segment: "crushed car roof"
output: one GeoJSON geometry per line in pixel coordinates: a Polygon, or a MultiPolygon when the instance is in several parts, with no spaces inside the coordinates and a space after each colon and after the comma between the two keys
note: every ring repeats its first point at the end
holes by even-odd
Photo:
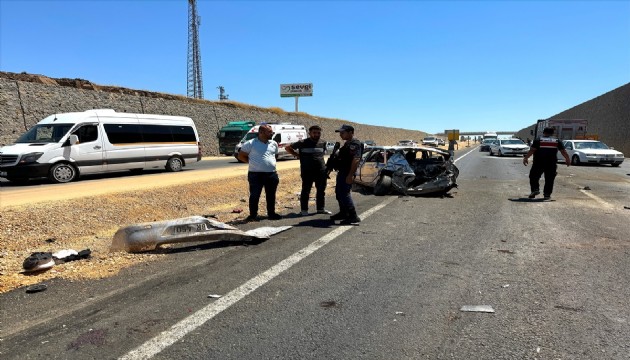
{"type": "Polygon", "coordinates": [[[433,147],[419,146],[371,146],[369,150],[371,151],[380,149],[385,151],[390,150],[395,150],[393,151],[400,150],[404,151],[413,150],[422,150],[431,152],[435,152],[440,154],[449,155],[448,151],[441,149],[433,147]]]}

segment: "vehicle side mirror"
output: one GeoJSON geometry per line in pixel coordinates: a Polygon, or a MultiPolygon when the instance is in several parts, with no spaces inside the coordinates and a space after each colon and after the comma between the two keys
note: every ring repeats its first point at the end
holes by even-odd
{"type": "Polygon", "coordinates": [[[75,145],[75,144],[79,143],[79,139],[77,135],[73,134],[69,136],[69,144],[71,145],[75,145]]]}
{"type": "Polygon", "coordinates": [[[614,147],[610,147],[611,151],[612,150],[616,149],[614,147]]]}

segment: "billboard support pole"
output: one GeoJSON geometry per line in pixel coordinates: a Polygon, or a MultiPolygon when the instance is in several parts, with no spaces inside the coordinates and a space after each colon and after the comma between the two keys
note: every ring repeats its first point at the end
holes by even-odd
{"type": "Polygon", "coordinates": [[[293,97],[295,98],[295,111],[297,114],[298,110],[298,101],[299,97],[297,96],[293,97]]]}

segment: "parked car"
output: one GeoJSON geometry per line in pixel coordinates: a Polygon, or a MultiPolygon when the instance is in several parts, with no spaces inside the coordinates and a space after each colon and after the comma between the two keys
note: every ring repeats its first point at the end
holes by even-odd
{"type": "MultiPolygon", "coordinates": [[[[624,154],[609,147],[601,141],[591,140],[565,140],[563,143],[570,158],[572,165],[579,165],[583,163],[610,164],[614,167],[618,167],[624,160],[624,154]]],[[[565,160],[558,151],[558,160],[565,160]]]]}
{"type": "Polygon", "coordinates": [[[412,140],[401,140],[398,142],[398,146],[417,146],[417,142],[416,142],[412,140]]]}
{"type": "Polygon", "coordinates": [[[529,151],[529,147],[523,141],[519,139],[499,139],[494,141],[490,144],[489,151],[489,156],[496,155],[500,157],[508,155],[525,155],[529,151]]]}
{"type": "Polygon", "coordinates": [[[375,195],[384,195],[395,192],[407,195],[420,195],[436,193],[446,193],[451,189],[457,186],[456,182],[459,172],[447,151],[431,147],[413,146],[376,146],[368,148],[362,157],[354,183],[373,189],[375,195]]]}
{"type": "Polygon", "coordinates": [[[440,146],[445,145],[445,141],[443,139],[439,138],[438,139],[438,146],[440,146]]]}
{"type": "Polygon", "coordinates": [[[478,151],[490,151],[490,146],[492,143],[496,141],[497,140],[489,139],[484,139],[481,144],[480,146],[480,150],[478,151]]]}
{"type": "Polygon", "coordinates": [[[326,142],[326,152],[324,152],[328,155],[332,154],[332,153],[334,150],[335,143],[333,142],[326,142]]]}
{"type": "Polygon", "coordinates": [[[434,137],[425,137],[422,141],[422,145],[429,146],[437,146],[439,145],[438,138],[434,137]]]}

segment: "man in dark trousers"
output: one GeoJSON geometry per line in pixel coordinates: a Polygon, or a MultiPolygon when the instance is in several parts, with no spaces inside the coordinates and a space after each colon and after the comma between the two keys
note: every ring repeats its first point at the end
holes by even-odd
{"type": "Polygon", "coordinates": [[[543,130],[543,136],[534,140],[529,151],[523,158],[523,164],[527,166],[529,157],[533,155],[533,164],[531,168],[529,176],[530,182],[531,192],[528,197],[531,199],[540,194],[539,183],[540,177],[544,172],[545,181],[543,193],[545,201],[550,199],[553,189],[554,182],[557,172],[557,152],[560,151],[564,158],[567,166],[570,166],[570,158],[563,145],[558,138],[553,137],[554,131],[553,127],[548,127],[543,130]]]}
{"type": "Polygon", "coordinates": [[[300,198],[301,212],[302,217],[308,215],[308,201],[313,183],[315,183],[316,193],[316,208],[318,214],[331,214],[331,212],[325,209],[325,190],[327,183],[327,175],[326,166],[324,160],[324,154],[326,150],[326,142],[321,140],[322,127],[314,125],[309,128],[309,138],[291,144],[286,147],[287,152],[299,158],[301,171],[302,187],[300,198]]]}
{"type": "Polygon", "coordinates": [[[276,169],[276,162],[278,155],[278,144],[272,139],[273,129],[268,125],[264,124],[259,126],[257,137],[245,142],[238,153],[238,159],[249,164],[248,172],[249,192],[249,209],[250,213],[245,221],[258,221],[258,208],[261,193],[264,187],[265,191],[268,219],[271,220],[278,220],[282,217],[275,212],[276,193],[279,183],[279,179],[276,169]]]}
{"type": "Polygon", "coordinates": [[[351,196],[351,191],[354,180],[355,173],[358,167],[362,154],[362,143],[358,140],[354,138],[354,128],[349,125],[342,125],[341,128],[335,131],[340,133],[341,139],[345,141],[344,145],[339,149],[338,158],[336,184],[335,191],[340,210],[340,212],[330,217],[332,221],[341,220],[340,224],[345,225],[356,225],[361,221],[357,214],[356,209],[351,196]]]}

